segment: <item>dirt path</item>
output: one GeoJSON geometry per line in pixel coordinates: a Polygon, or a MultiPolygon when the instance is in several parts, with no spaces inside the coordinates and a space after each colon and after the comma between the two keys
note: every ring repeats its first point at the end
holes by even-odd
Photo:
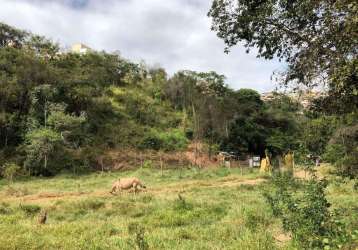
{"type": "Polygon", "coordinates": [[[266,180],[262,178],[258,178],[256,179],[252,179],[244,180],[234,179],[215,181],[210,182],[206,181],[195,181],[182,183],[178,185],[179,184],[169,186],[162,188],[153,188],[148,190],[148,193],[158,194],[165,193],[173,193],[187,191],[193,188],[208,189],[213,188],[234,187],[244,185],[256,185],[260,184],[266,180]]]}
{"type": "MultiPolygon", "coordinates": [[[[262,183],[266,180],[262,178],[253,179],[241,180],[237,178],[226,178],[218,180],[210,181],[192,181],[178,182],[161,187],[157,187],[149,188],[143,192],[145,192],[149,194],[160,195],[171,193],[176,193],[188,191],[193,188],[206,189],[215,188],[234,187],[244,185],[257,185],[262,183]]],[[[15,201],[24,202],[48,202],[65,199],[75,199],[81,197],[112,197],[108,190],[99,190],[92,192],[65,192],[61,193],[49,192],[43,192],[35,194],[18,197],[14,197],[8,196],[2,197],[2,201],[13,202],[17,202],[15,201]]]]}

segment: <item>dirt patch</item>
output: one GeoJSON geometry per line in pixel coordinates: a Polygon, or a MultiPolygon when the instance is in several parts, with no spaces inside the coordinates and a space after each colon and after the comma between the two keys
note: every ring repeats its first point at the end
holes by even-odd
{"type": "MultiPolygon", "coordinates": [[[[294,172],[294,176],[297,178],[308,180],[311,179],[313,175],[308,171],[303,170],[305,169],[296,169],[294,172]]],[[[325,176],[324,172],[322,171],[323,167],[319,167],[314,169],[315,170],[315,174],[318,178],[319,179],[323,179],[325,176]]]]}
{"type": "Polygon", "coordinates": [[[232,181],[228,182],[224,182],[222,185],[218,185],[218,187],[228,187],[244,185],[258,185],[264,182],[265,181],[267,180],[260,178],[258,179],[247,180],[236,182],[232,181]]]}
{"type": "Polygon", "coordinates": [[[312,175],[308,172],[304,170],[296,170],[295,172],[294,170],[294,175],[296,178],[305,179],[309,179],[311,176],[312,175]]]}
{"type": "Polygon", "coordinates": [[[256,179],[244,180],[234,179],[236,180],[220,181],[207,182],[201,181],[194,181],[187,183],[183,183],[177,184],[163,188],[157,188],[149,189],[148,192],[153,193],[159,194],[161,193],[180,192],[184,192],[192,188],[208,189],[212,188],[233,187],[239,186],[242,185],[258,185],[262,183],[267,180],[260,178],[256,179]]]}
{"type": "Polygon", "coordinates": [[[274,236],[275,240],[279,242],[280,243],[285,243],[291,240],[291,236],[287,234],[283,233],[280,233],[274,236]]]}
{"type": "Polygon", "coordinates": [[[198,166],[201,168],[216,167],[218,162],[215,156],[209,157],[207,147],[202,142],[192,142],[184,152],[161,152],[150,150],[124,150],[119,149],[107,151],[103,155],[96,157],[96,168],[100,170],[125,170],[137,168],[145,164],[149,164],[153,167],[160,168],[163,166],[165,168],[173,168],[183,167],[191,165],[198,166]]]}

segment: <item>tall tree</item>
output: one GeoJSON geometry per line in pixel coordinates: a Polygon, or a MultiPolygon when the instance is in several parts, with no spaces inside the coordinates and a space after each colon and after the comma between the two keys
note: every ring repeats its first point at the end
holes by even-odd
{"type": "Polygon", "coordinates": [[[297,1],[275,0],[252,1],[248,0],[214,0],[208,14],[212,19],[212,28],[227,45],[226,50],[242,41],[249,52],[250,48],[257,48],[257,55],[266,59],[278,58],[287,62],[288,66],[283,83],[296,82],[311,86],[321,83],[328,84],[332,93],[336,93],[341,97],[344,104],[357,100],[358,91],[356,82],[351,79],[358,79],[356,70],[358,46],[358,27],[357,23],[358,9],[357,0],[339,0],[335,1],[327,0],[301,0],[297,1]],[[350,97],[347,99],[347,90],[350,97]]]}

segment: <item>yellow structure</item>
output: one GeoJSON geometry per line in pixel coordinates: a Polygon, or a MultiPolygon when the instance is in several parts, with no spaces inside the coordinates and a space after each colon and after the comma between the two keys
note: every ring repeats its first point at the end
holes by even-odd
{"type": "Polygon", "coordinates": [[[263,173],[271,173],[272,169],[272,168],[268,154],[266,154],[266,157],[261,160],[260,172],[263,173]]]}
{"type": "Polygon", "coordinates": [[[285,171],[292,173],[293,173],[294,163],[294,153],[292,152],[288,152],[283,158],[284,162],[282,170],[285,171]]]}
{"type": "Polygon", "coordinates": [[[91,48],[81,43],[76,43],[71,46],[71,52],[76,53],[83,54],[87,53],[92,50],[91,48]]]}

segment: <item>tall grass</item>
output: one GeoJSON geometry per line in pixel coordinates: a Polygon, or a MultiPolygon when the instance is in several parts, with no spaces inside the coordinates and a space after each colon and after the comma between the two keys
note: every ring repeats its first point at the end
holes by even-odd
{"type": "Polygon", "coordinates": [[[186,170],[165,170],[163,174],[158,170],[148,169],[138,169],[137,171],[83,175],[79,177],[64,175],[49,179],[32,179],[15,182],[11,187],[16,190],[27,189],[29,194],[18,197],[6,192],[6,185],[0,187],[0,222],[0,249],[170,249],[292,249],[291,241],[277,242],[276,236],[283,233],[279,221],[273,217],[262,195],[262,190],[269,188],[268,184],[253,185],[237,185],[241,181],[260,177],[257,172],[244,171],[242,176],[240,169],[186,170]],[[137,176],[147,184],[148,191],[137,194],[127,193],[112,196],[109,192],[112,181],[123,176],[137,176]],[[48,219],[45,225],[37,224],[36,216],[39,209],[47,209],[48,219]],[[221,185],[232,182],[236,185],[221,185]]]}

